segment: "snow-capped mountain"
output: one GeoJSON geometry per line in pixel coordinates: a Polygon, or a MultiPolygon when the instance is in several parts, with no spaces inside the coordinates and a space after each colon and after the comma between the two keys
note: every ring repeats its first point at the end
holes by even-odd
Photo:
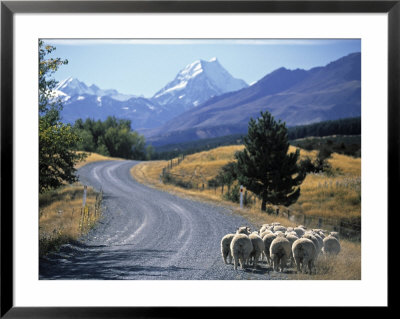
{"type": "Polygon", "coordinates": [[[169,83],[152,97],[152,101],[156,102],[160,105],[171,105],[186,110],[199,105],[210,99],[211,97],[220,95],[224,93],[235,91],[248,87],[247,83],[243,80],[234,78],[226,69],[224,69],[215,57],[208,61],[198,60],[188,65],[178,73],[174,80],[169,83]]]}
{"type": "Polygon", "coordinates": [[[68,77],[68,78],[58,83],[55,89],[55,95],[61,97],[64,102],[75,96],[80,96],[83,100],[85,95],[95,96],[100,97],[107,96],[115,100],[120,101],[126,101],[132,98],[137,96],[133,95],[127,95],[119,93],[116,89],[108,89],[104,90],[95,85],[88,86],[84,83],[73,77],[68,77]]]}
{"type": "Polygon", "coordinates": [[[287,126],[303,125],[318,122],[343,118],[356,117],[361,116],[361,52],[356,52],[343,57],[326,65],[306,70],[299,69],[291,70],[282,67],[268,74],[248,88],[214,97],[206,102],[179,115],[158,128],[145,132],[146,140],[156,146],[192,141],[197,139],[210,138],[247,132],[249,120],[258,118],[261,111],[267,110],[278,120],[284,121],[287,126]]]}
{"type": "Polygon", "coordinates": [[[148,129],[157,127],[187,110],[197,106],[214,96],[244,88],[248,86],[243,80],[233,78],[220,64],[214,57],[209,61],[198,60],[187,66],[179,72],[175,79],[158,92],[151,98],[140,97],[133,95],[124,95],[113,89],[104,90],[93,84],[89,86],[75,78],[70,77],[58,83],[53,92],[54,96],[61,99],[64,105],[61,115],[64,122],[73,123],[79,118],[84,119],[88,118],[104,120],[108,116],[112,115],[121,118],[131,119],[133,129],[148,129]]]}
{"type": "MultiPolygon", "coordinates": [[[[164,123],[164,114],[165,108],[160,106],[145,98],[132,95],[121,94],[116,89],[102,89],[95,85],[88,86],[83,82],[75,78],[70,77],[60,82],[59,82],[53,91],[53,97],[60,99],[63,103],[63,108],[61,112],[62,120],[67,123],[73,123],[80,118],[84,120],[90,118],[97,120],[104,120],[109,116],[113,116],[120,118],[130,119],[132,124],[132,128],[154,128],[164,123]]],[[[165,118],[170,120],[170,117],[165,118]]]]}

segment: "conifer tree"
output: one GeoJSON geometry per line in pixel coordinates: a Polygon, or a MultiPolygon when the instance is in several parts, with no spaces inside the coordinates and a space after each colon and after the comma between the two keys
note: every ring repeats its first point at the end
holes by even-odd
{"type": "Polygon", "coordinates": [[[250,119],[247,136],[244,137],[244,141],[245,149],[235,154],[237,161],[237,168],[238,180],[242,184],[249,190],[256,194],[262,201],[261,211],[266,211],[266,204],[281,205],[289,206],[297,200],[300,194],[300,185],[307,174],[297,164],[300,154],[298,149],[293,153],[288,153],[289,146],[287,129],[285,123],[277,122],[267,110],[265,113],[261,112],[261,116],[256,120],[250,119]]]}

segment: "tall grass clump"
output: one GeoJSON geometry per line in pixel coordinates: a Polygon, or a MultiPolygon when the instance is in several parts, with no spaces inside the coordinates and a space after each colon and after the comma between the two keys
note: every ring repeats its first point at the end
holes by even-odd
{"type": "Polygon", "coordinates": [[[86,234],[95,224],[101,217],[101,208],[102,194],[94,191],[93,188],[88,187],[85,207],[82,207],[83,201],[83,194],[84,186],[77,184],[73,184],[54,190],[39,195],[39,255],[43,256],[51,251],[55,251],[63,244],[78,240],[80,236],[86,234]]]}

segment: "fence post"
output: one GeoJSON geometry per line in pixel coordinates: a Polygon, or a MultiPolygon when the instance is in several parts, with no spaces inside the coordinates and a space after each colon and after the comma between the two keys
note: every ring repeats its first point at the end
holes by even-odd
{"type": "Polygon", "coordinates": [[[83,198],[83,205],[81,206],[85,207],[86,203],[87,189],[87,185],[84,185],[83,198]]]}
{"type": "Polygon", "coordinates": [[[318,221],[318,228],[321,228],[322,224],[322,218],[319,218],[318,221]]]}
{"type": "Polygon", "coordinates": [[[89,228],[90,225],[90,209],[88,206],[88,211],[87,224],[89,228]]]}
{"type": "Polygon", "coordinates": [[[83,218],[83,210],[81,207],[80,212],[79,228],[80,232],[82,232],[83,218]]]}

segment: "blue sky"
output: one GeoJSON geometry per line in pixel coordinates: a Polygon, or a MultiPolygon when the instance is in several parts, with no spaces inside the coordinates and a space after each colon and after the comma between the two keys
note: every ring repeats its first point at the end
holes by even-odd
{"type": "Polygon", "coordinates": [[[179,71],[192,62],[199,59],[206,60],[217,57],[221,65],[236,78],[241,78],[249,84],[260,79],[277,68],[284,67],[291,69],[301,68],[306,70],[317,66],[323,66],[341,57],[354,52],[361,52],[361,40],[355,39],[323,39],[319,40],[311,39],[240,39],[224,40],[198,39],[176,40],[155,39],[143,40],[115,39],[111,40],[103,39],[94,40],[88,39],[46,39],[45,43],[57,47],[52,56],[60,57],[69,61],[68,65],[61,66],[54,76],[56,80],[60,81],[70,76],[74,77],[84,82],[88,85],[95,84],[103,89],[116,89],[122,93],[140,95],[150,97],[169,82],[173,80],[179,71]]]}

